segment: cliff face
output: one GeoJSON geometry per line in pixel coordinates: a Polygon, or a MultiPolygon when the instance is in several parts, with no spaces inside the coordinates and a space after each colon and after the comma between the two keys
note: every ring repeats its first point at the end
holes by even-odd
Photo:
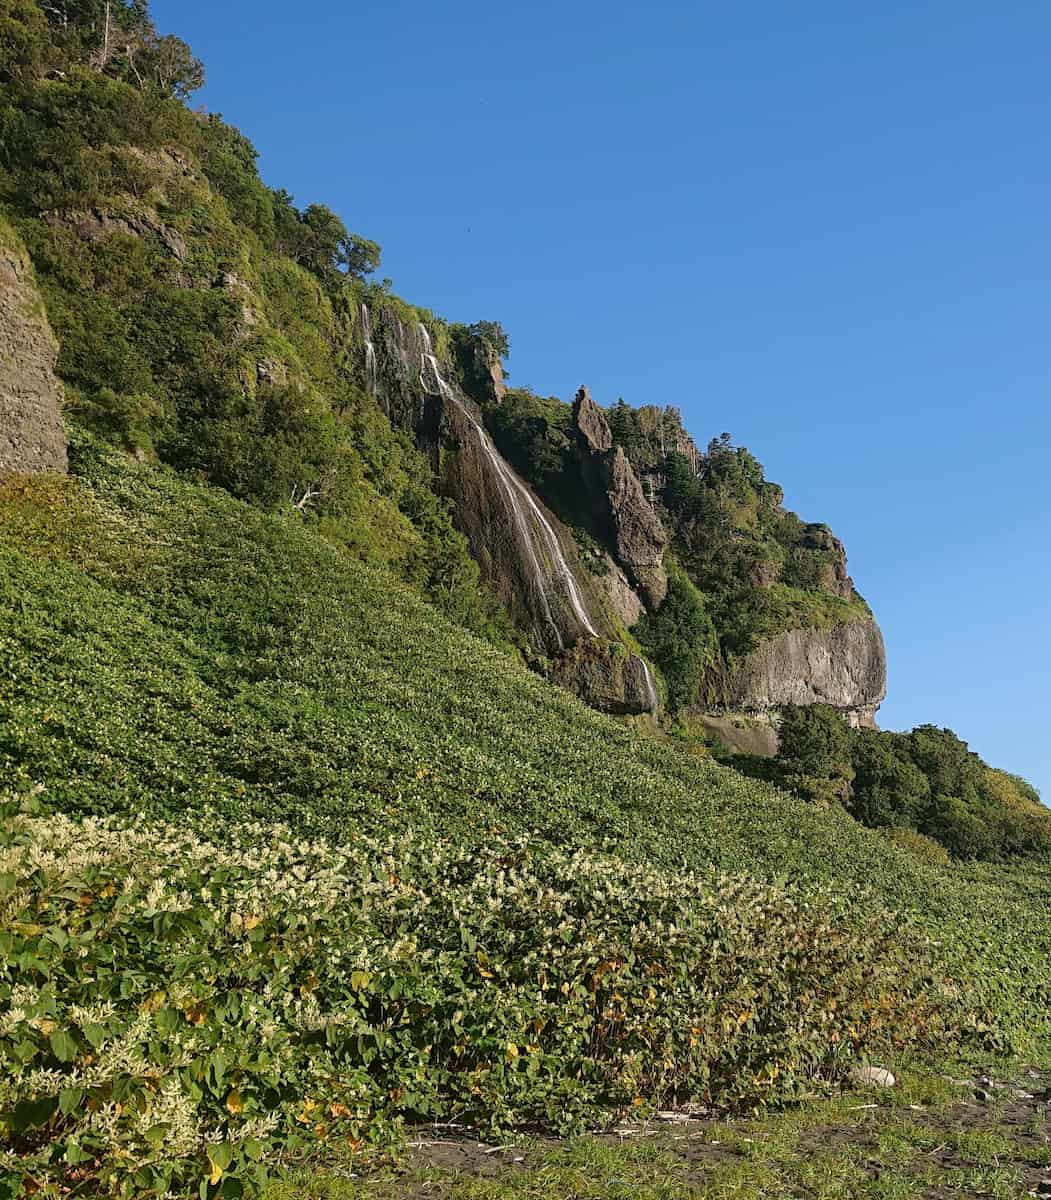
{"type": "Polygon", "coordinates": [[[663,566],[667,535],[622,447],[614,445],[611,431],[605,417],[584,386],[577,393],[572,412],[581,447],[583,480],[591,489],[597,501],[597,514],[611,535],[617,558],[639,590],[648,608],[657,609],[667,593],[667,579],[663,566]]]}
{"type": "Polygon", "coordinates": [[[27,254],[16,234],[0,219],[0,474],[8,472],[32,473],[67,470],[66,444],[61,415],[62,388],[54,373],[58,347],[44,311],[27,254]]]}
{"type": "Polygon", "coordinates": [[[733,707],[752,712],[766,712],[787,705],[825,704],[843,710],[856,725],[873,725],[876,710],[885,697],[887,677],[885,650],[882,635],[874,619],[841,625],[830,629],[796,629],[764,642],[743,660],[733,683],[733,707]]]}
{"type": "MultiPolygon", "coordinates": [[[[689,520],[687,542],[671,511],[662,503],[668,454],[677,454],[697,480],[709,461],[693,445],[674,410],[642,409],[633,417],[642,433],[630,455],[615,433],[618,409],[605,413],[584,387],[578,391],[562,441],[563,480],[599,547],[582,553],[575,536],[500,452],[484,425],[483,411],[463,389],[460,380],[487,406],[503,401],[502,382],[484,348],[457,371],[447,343],[434,343],[427,328],[393,306],[381,305],[361,317],[368,385],[393,423],[409,431],[430,456],[441,489],[454,503],[456,518],[485,577],[553,679],[570,687],[594,706],[618,713],[654,712],[658,706],[655,680],[643,658],[626,653],[619,631],[660,610],[669,587],[662,559],[674,536],[686,556],[699,545],[702,571],[706,535],[703,521],[689,520]]],[[[829,704],[857,723],[871,723],[886,689],[886,666],[881,633],[854,592],[842,545],[824,525],[805,525],[781,507],[781,489],[762,480],[756,484],[767,532],[734,534],[733,548],[751,536],[759,548],[743,568],[751,589],[792,592],[781,580],[803,571],[810,589],[841,609],[818,628],[790,628],[766,639],[724,667],[725,691],[718,708],[763,716],[789,704],[829,704]],[[783,547],[769,532],[785,524],[792,539],[783,547]]]]}
{"type": "MultiPolygon", "coordinates": [[[[611,712],[636,713],[655,711],[658,697],[648,666],[636,656],[614,653],[616,605],[579,561],[572,535],[497,450],[473,401],[461,390],[449,362],[438,353],[426,326],[411,324],[390,307],[375,313],[363,310],[362,325],[370,386],[392,422],[410,431],[431,457],[442,491],[452,499],[457,520],[485,577],[535,651],[547,660],[549,676],[578,692],[593,705],[611,712]]],[[[492,386],[487,398],[495,401],[499,379],[487,356],[486,376],[492,386]]]]}

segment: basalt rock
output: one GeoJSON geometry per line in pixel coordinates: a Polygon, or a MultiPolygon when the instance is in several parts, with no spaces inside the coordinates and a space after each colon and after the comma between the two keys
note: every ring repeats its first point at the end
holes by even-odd
{"type": "Polygon", "coordinates": [[[732,682],[731,707],[748,712],[767,712],[789,705],[825,704],[842,710],[855,725],[873,724],[875,712],[886,695],[887,672],[884,642],[876,621],[869,619],[825,629],[797,629],[779,635],[760,644],[740,664],[732,682]]]}
{"type": "Polygon", "coordinates": [[[630,653],[619,643],[603,641],[590,641],[579,645],[552,662],[548,672],[549,678],[573,691],[592,707],[612,714],[626,715],[657,714],[659,699],[652,673],[643,659],[630,653]]]}
{"type": "Polygon", "coordinates": [[[650,609],[658,608],[667,593],[667,578],[662,563],[667,537],[664,527],[644,492],[639,479],[621,447],[614,445],[608,422],[586,387],[580,387],[573,405],[573,418],[581,451],[583,480],[596,500],[595,515],[610,532],[617,558],[642,593],[650,609]]]}
{"type": "Polygon", "coordinates": [[[46,315],[27,254],[15,232],[0,219],[0,472],[34,473],[67,470],[67,449],[61,414],[62,388],[54,373],[58,347],[46,315]]]}

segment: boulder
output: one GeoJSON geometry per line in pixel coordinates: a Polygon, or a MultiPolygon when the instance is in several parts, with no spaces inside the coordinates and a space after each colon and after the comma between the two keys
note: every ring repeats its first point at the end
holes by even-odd
{"type": "Polygon", "coordinates": [[[851,1074],[852,1079],[858,1086],[891,1088],[896,1085],[896,1079],[892,1072],[885,1068],[867,1065],[855,1067],[851,1074]]]}

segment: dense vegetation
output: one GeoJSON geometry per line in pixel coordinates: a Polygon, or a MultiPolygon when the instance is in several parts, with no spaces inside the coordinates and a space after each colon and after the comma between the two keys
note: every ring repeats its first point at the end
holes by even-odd
{"type": "Polygon", "coordinates": [[[1051,876],[1038,863],[1017,874],[943,867],[864,830],[841,809],[823,809],[647,738],[595,713],[441,617],[382,570],[358,563],[293,512],[272,515],[78,439],[72,479],[8,480],[0,504],[0,774],[9,785],[3,866],[3,1116],[9,1168],[34,1179],[117,1180],[127,1193],[158,1192],[192,1178],[237,1195],[267,1166],[382,1145],[405,1119],[453,1112],[496,1122],[536,1119],[569,1129],[609,1112],[691,1093],[754,1104],[821,1087],[858,1056],[937,1047],[1031,1049],[1048,1031],[1051,876]]]}
{"type": "MultiPolygon", "coordinates": [[[[780,758],[751,779],[662,736],[643,736],[540,681],[506,651],[510,635],[416,445],[381,412],[367,377],[360,303],[383,301],[408,328],[425,315],[373,282],[381,251],[319,203],[303,208],[259,180],[253,146],[221,118],[192,113],[184,102],[204,77],[189,47],[154,30],[144,0],[10,0],[0,13],[0,205],[30,251],[60,350],[71,429],[71,477],[0,481],[0,1194],[251,1195],[268,1172],[341,1154],[368,1163],[413,1119],[441,1117],[572,1130],[678,1099],[756,1107],[831,1088],[855,1061],[935,1053],[1042,1052],[1051,1034],[1051,876],[1046,855],[1002,868],[950,862],[1045,848],[1037,800],[1021,781],[989,769],[945,731],[857,734],[822,710],[787,714],[780,758]]],[[[608,419],[673,531],[668,601],[634,628],[679,709],[713,696],[754,641],[793,624],[829,625],[867,615],[829,530],[799,522],[749,453],[721,438],[695,457],[670,412],[614,406],[608,419]]],[[[518,389],[485,415],[499,445],[589,547],[601,537],[581,503],[569,406],[518,389]]],[[[510,345],[500,324],[433,322],[436,350],[472,385],[510,345]]]]}
{"type": "Polygon", "coordinates": [[[924,725],[906,733],[849,728],[835,710],[816,704],[805,708],[789,707],[781,715],[779,754],[772,762],[736,758],[738,768],[779,783],[812,802],[845,804],[856,818],[869,827],[917,831],[961,858],[999,858],[1051,853],[1051,816],[1035,790],[1024,779],[990,767],[950,730],[924,725]]]}
{"type": "Polygon", "coordinates": [[[295,503],[326,534],[367,560],[385,563],[464,623],[501,640],[507,633],[446,506],[431,487],[431,470],[406,434],[393,429],[365,388],[358,316],[367,276],[379,263],[379,247],[347,230],[336,215],[318,203],[298,211],[287,193],[270,189],[259,180],[253,145],[220,118],[190,112],[181,98],[199,79],[199,67],[176,79],[149,73],[142,45],[175,46],[177,39],[157,38],[143,4],[72,0],[46,8],[21,0],[7,10],[0,33],[0,199],[29,248],[60,349],[58,370],[66,385],[68,416],[146,459],[159,458],[265,507],[295,503]]]}
{"type": "MultiPolygon", "coordinates": [[[[635,632],[666,678],[672,708],[724,705],[736,664],[763,639],[796,627],[826,628],[871,617],[871,612],[846,575],[844,549],[825,524],[808,524],[783,507],[783,489],[765,479],[762,467],[748,450],[733,445],[726,434],[711,441],[705,453],[684,451],[691,443],[674,409],[632,408],[621,401],[605,412],[613,435],[645,482],[671,537],[672,610],[651,615],[635,632]]],[[[603,530],[595,525],[581,484],[579,447],[568,404],[518,388],[485,414],[499,448],[566,523],[601,541],[603,530]]]]}

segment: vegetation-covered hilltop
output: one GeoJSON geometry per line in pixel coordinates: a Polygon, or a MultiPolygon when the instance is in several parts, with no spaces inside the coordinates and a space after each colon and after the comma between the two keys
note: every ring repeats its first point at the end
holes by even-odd
{"type": "Polygon", "coordinates": [[[243,1196],[295,1163],[366,1166],[426,1118],[575,1130],[664,1104],[762,1107],[830,1090],[858,1063],[1011,1052],[1046,1056],[1051,1027],[1049,817],[1027,784],[988,767],[948,732],[927,727],[900,736],[857,728],[883,696],[882,641],[828,527],[801,523],[749,453],[719,438],[700,454],[671,410],[598,407],[583,389],[572,406],[505,387],[506,334],[495,321],[451,325],[370,282],[380,251],[320,204],[303,209],[259,181],[252,146],[230,125],[185,106],[202,69],[180,39],[157,35],[143,0],[10,0],[0,11],[0,331],[8,347],[0,373],[0,1193],[243,1196]],[[778,712],[777,756],[734,755],[697,735],[698,713],[750,721],[749,706],[778,712]],[[866,677],[832,709],[811,702],[845,675],[866,677]],[[632,724],[601,713],[540,676],[563,680],[599,708],[642,715],[632,724]],[[798,671],[817,647],[829,662],[819,681],[798,671]],[[58,416],[61,379],[70,459],[58,416]]]}

